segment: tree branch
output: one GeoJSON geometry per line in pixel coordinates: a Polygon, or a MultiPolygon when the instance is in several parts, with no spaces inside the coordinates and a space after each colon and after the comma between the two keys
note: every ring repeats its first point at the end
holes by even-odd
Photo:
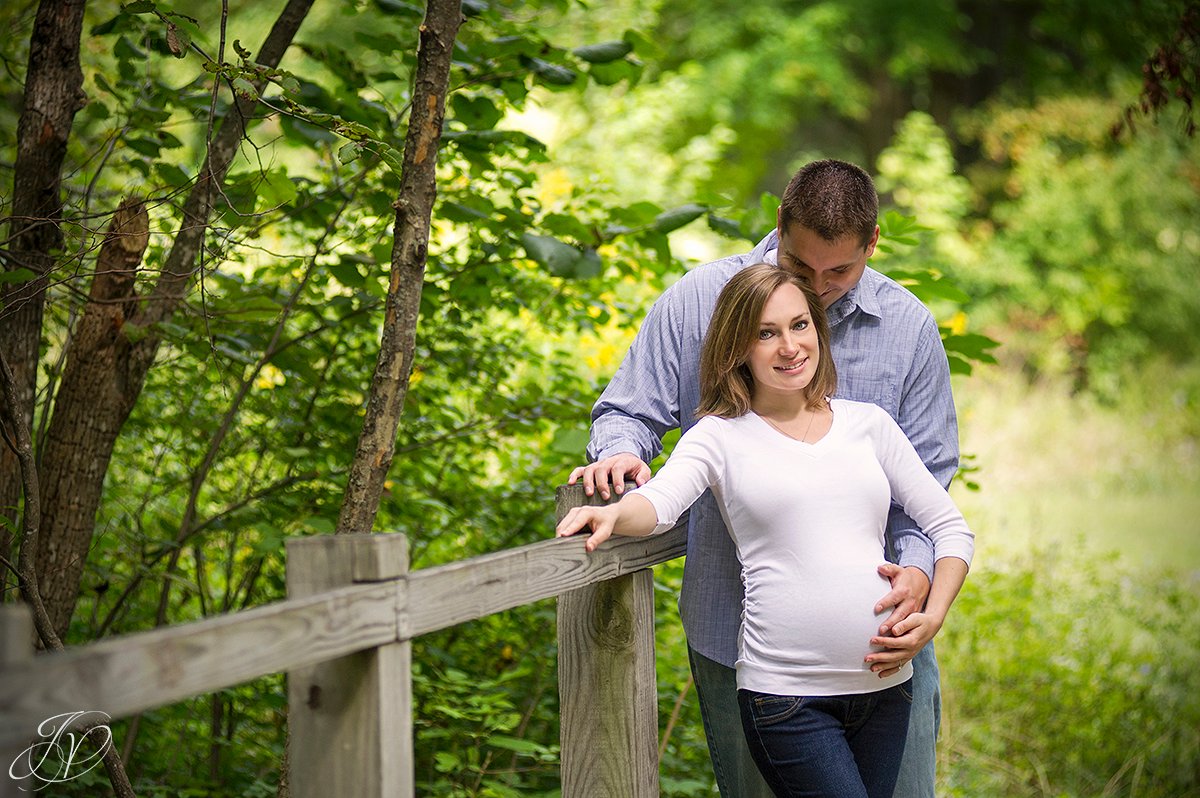
{"type": "Polygon", "coordinates": [[[351,469],[336,532],[355,533],[371,531],[394,454],[396,435],[412,368],[416,328],[424,276],[433,203],[436,197],[436,169],[454,43],[462,18],[460,0],[429,0],[420,36],[412,109],[406,139],[399,196],[393,204],[396,211],[390,280],[382,338],[361,433],[351,469]]]}

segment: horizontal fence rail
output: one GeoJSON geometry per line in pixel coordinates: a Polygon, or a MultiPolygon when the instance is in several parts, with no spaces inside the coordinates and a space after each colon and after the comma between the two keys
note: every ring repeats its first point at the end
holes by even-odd
{"type": "Polygon", "coordinates": [[[683,555],[686,547],[686,517],[670,531],[650,538],[615,538],[590,555],[583,550],[584,534],[568,539],[551,539],[375,582],[364,582],[179,626],[115,637],[56,653],[0,659],[0,752],[28,741],[43,720],[61,713],[98,709],[117,719],[273,674],[300,669],[414,637],[637,572],[683,555]]]}

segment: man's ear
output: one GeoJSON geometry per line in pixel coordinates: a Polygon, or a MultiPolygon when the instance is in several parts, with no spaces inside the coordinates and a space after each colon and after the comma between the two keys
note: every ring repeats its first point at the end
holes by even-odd
{"type": "Polygon", "coordinates": [[[873,235],[865,247],[866,251],[866,257],[869,258],[873,256],[880,234],[880,227],[876,225],[873,235]]]}

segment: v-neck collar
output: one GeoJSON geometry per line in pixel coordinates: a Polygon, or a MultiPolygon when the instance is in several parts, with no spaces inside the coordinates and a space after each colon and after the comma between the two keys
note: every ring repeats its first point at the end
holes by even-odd
{"type": "Polygon", "coordinates": [[[752,409],[748,413],[760,426],[766,430],[773,436],[784,442],[799,446],[804,451],[814,454],[824,448],[825,442],[831,438],[838,427],[841,414],[835,411],[831,401],[829,405],[833,416],[830,427],[821,438],[812,442],[808,442],[797,439],[781,431],[752,409]]]}

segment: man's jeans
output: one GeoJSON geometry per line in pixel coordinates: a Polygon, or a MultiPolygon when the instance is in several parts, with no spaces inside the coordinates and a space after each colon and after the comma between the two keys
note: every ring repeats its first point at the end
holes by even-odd
{"type": "MultiPolygon", "coordinates": [[[[772,792],[758,771],[745,740],[738,703],[735,671],[694,652],[689,646],[688,652],[717,785],[723,798],[773,798],[772,792]]],[[[940,699],[938,667],[931,642],[913,659],[914,673],[912,688],[914,699],[909,723],[908,736],[894,798],[934,798],[936,733],[940,723],[940,699]]]]}
{"type": "Polygon", "coordinates": [[[780,798],[892,798],[901,762],[912,702],[911,679],[902,684],[871,693],[824,696],[784,696],[740,689],[739,700],[747,743],[762,775],[780,798]]]}

